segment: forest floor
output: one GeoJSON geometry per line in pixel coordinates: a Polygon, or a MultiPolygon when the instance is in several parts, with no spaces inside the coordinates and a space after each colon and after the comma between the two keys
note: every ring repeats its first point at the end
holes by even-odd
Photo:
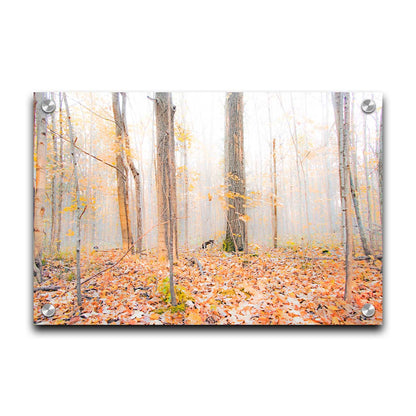
{"type": "Polygon", "coordinates": [[[375,259],[353,261],[353,300],[349,304],[344,301],[344,265],[341,249],[327,251],[320,248],[303,250],[283,248],[243,255],[234,255],[211,249],[182,253],[174,268],[176,290],[178,306],[170,305],[168,267],[157,260],[156,254],[128,255],[118,264],[123,253],[119,250],[94,252],[82,255],[82,281],[104,269],[109,269],[84,283],[82,287],[83,299],[81,309],[77,305],[74,258],[70,256],[46,259],[43,270],[45,279],[41,286],[51,290],[34,290],[34,323],[40,325],[201,325],[378,325],[382,323],[382,285],[381,262],[375,259]],[[376,311],[374,318],[366,319],[361,314],[361,307],[370,301],[375,307],[376,311]],[[55,305],[56,314],[48,319],[42,315],[41,308],[46,302],[55,305]]]}

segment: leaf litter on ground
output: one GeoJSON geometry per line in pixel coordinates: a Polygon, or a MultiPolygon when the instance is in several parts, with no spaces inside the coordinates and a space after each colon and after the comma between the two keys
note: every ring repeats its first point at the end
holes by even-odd
{"type": "MultiPolygon", "coordinates": [[[[188,253],[181,253],[174,267],[176,293],[179,303],[175,307],[171,305],[168,287],[168,264],[159,262],[155,254],[149,253],[141,256],[130,254],[114,267],[95,277],[82,286],[83,300],[79,309],[76,302],[76,283],[73,260],[59,261],[47,259],[44,268],[46,279],[43,285],[58,286],[58,291],[34,291],[34,323],[44,325],[252,325],[377,325],[382,323],[382,280],[381,269],[367,260],[353,261],[353,301],[348,305],[343,298],[345,280],[341,249],[331,251],[333,257],[323,256],[320,248],[303,250],[301,254],[293,249],[281,248],[267,251],[258,251],[254,254],[230,255],[214,249],[191,254],[199,260],[203,273],[197,265],[190,262],[188,253]],[[371,302],[377,311],[372,319],[362,317],[361,309],[364,304],[371,302]],[[41,308],[46,302],[55,305],[56,314],[48,319],[42,315],[41,308]]],[[[111,263],[115,263],[120,255],[118,250],[109,252],[82,254],[82,277],[87,278],[111,263]]]]}

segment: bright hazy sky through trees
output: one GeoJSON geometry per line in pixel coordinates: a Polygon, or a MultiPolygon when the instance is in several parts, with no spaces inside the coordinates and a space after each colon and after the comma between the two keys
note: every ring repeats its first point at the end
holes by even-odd
{"type": "MultiPolygon", "coordinates": [[[[280,244],[309,239],[319,243],[339,241],[340,223],[338,157],[336,132],[331,94],[326,92],[245,92],[244,97],[244,145],[247,182],[249,243],[271,245],[271,204],[270,200],[271,178],[271,140],[276,139],[278,202],[278,231],[280,244]],[[296,153],[293,138],[296,129],[299,162],[303,170],[301,179],[297,174],[296,153]],[[330,231],[327,209],[332,211],[335,229],[330,231]]],[[[191,136],[188,146],[188,170],[190,174],[190,246],[199,246],[201,242],[210,238],[220,241],[224,233],[224,204],[222,199],[224,175],[225,92],[173,92],[172,97],[176,106],[175,123],[186,129],[191,136]]],[[[155,133],[153,101],[148,98],[154,96],[153,92],[127,92],[127,119],[132,151],[142,175],[144,231],[156,222],[155,206],[154,169],[155,133]]],[[[108,161],[112,160],[112,144],[114,140],[114,127],[111,103],[111,93],[67,93],[79,145],[108,161]]],[[[363,125],[366,118],[368,146],[367,150],[372,198],[371,202],[375,222],[380,223],[378,211],[376,169],[379,121],[382,97],[379,93],[360,93],[353,93],[353,128],[356,146],[359,186],[366,186],[364,175],[363,125]],[[359,107],[365,98],[375,99],[378,111],[366,116],[359,107]]],[[[85,243],[113,246],[119,244],[120,234],[115,206],[115,172],[101,163],[93,161],[93,177],[100,177],[102,186],[97,202],[98,219],[96,240],[85,243]],[[109,226],[112,230],[111,234],[104,232],[109,226]],[[110,204],[112,208],[104,209],[105,204],[110,204]]],[[[179,228],[179,240],[183,235],[183,181],[180,176],[183,160],[179,142],[175,137],[177,146],[176,157],[179,228]]],[[[145,240],[145,247],[155,247],[155,235],[153,231],[145,240]]],[[[366,202],[363,192],[360,201],[364,210],[366,202]]],[[[81,177],[83,163],[88,157],[81,155],[81,177]]],[[[68,218],[63,229],[72,227],[68,218]]],[[[72,245],[70,240],[63,243],[72,245]]]]}

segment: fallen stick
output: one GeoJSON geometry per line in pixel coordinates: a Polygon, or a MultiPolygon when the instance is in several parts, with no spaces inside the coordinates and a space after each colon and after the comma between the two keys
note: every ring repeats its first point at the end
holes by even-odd
{"type": "Polygon", "coordinates": [[[205,274],[202,266],[200,262],[197,258],[193,257],[191,258],[186,258],[192,265],[197,264],[200,271],[200,274],[203,275],[205,274]]]}
{"type": "Polygon", "coordinates": [[[56,291],[60,289],[60,287],[56,286],[42,286],[44,287],[39,287],[33,288],[34,293],[35,292],[40,291],[56,291]]]}
{"type": "Polygon", "coordinates": [[[339,260],[339,258],[337,257],[304,257],[305,260],[313,261],[326,260],[339,260]]]}
{"type": "Polygon", "coordinates": [[[383,256],[381,255],[377,255],[373,256],[362,256],[354,257],[354,260],[374,260],[372,259],[382,260],[383,258],[383,256]]]}
{"type": "Polygon", "coordinates": [[[293,256],[295,257],[291,257],[291,259],[295,259],[311,261],[328,260],[339,260],[339,257],[316,257],[298,256],[293,256]]]}

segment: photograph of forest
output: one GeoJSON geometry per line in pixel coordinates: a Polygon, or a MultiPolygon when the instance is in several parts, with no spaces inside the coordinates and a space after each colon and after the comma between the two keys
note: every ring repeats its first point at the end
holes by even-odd
{"type": "Polygon", "coordinates": [[[33,322],[38,325],[380,325],[383,321],[382,265],[383,259],[383,118],[382,94],[374,92],[63,92],[33,93],[33,322]],[[361,309],[370,303],[374,309],[372,316],[365,316],[361,309]],[[45,306],[54,312],[45,313],[45,306]]]}

